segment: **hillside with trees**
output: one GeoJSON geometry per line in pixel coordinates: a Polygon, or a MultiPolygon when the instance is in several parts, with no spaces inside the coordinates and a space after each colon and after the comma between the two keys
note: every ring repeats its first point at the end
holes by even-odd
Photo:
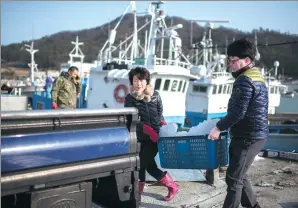
{"type": "MultiPolygon", "coordinates": [[[[247,33],[236,29],[224,27],[217,27],[212,32],[213,44],[218,46],[219,53],[225,53],[226,42],[230,43],[235,39],[246,37],[253,41],[255,32],[257,33],[259,46],[259,50],[261,58],[258,64],[271,69],[275,60],[280,61],[280,67],[286,76],[298,77],[298,35],[282,33],[276,31],[260,28],[247,33]],[[290,44],[277,44],[277,43],[293,42],[290,44]],[[275,46],[266,46],[266,44],[275,44],[275,46]]],[[[110,28],[114,28],[120,17],[112,21],[99,27],[77,31],[64,31],[51,35],[43,37],[34,41],[34,48],[39,49],[35,56],[35,60],[40,70],[49,69],[59,69],[62,62],[67,62],[69,58],[68,53],[72,50],[73,46],[70,42],[75,40],[76,36],[79,35],[79,41],[85,43],[81,48],[85,56],[85,62],[91,62],[97,59],[97,54],[107,39],[110,28]]],[[[26,67],[28,62],[30,62],[30,54],[24,50],[24,44],[30,44],[27,40],[20,43],[16,43],[5,46],[1,46],[1,66],[15,66],[26,67]]],[[[182,41],[184,55],[190,54],[190,35],[191,21],[178,17],[166,17],[166,24],[169,25],[183,24],[183,28],[177,30],[182,41]]],[[[131,35],[133,31],[133,14],[126,14],[117,30],[116,45],[122,40],[131,35]]],[[[205,30],[204,25],[193,24],[193,43],[201,41],[205,30]]],[[[146,16],[138,16],[138,28],[143,25],[148,17],[146,16]]],[[[140,44],[144,44],[145,30],[142,30],[139,34],[140,44]]],[[[147,30],[149,31],[149,25],[147,30]]]]}

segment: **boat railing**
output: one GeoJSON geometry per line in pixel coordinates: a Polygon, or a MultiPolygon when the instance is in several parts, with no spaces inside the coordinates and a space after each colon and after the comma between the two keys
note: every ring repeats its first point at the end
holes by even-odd
{"type": "Polygon", "coordinates": [[[212,72],[212,78],[225,77],[229,77],[232,75],[230,73],[226,72],[212,72]]]}
{"type": "Polygon", "coordinates": [[[5,84],[9,83],[9,86],[14,86],[12,87],[19,86],[25,86],[26,80],[20,80],[6,79],[2,79],[1,82],[1,87],[4,83],[5,84]]]}
{"type": "Polygon", "coordinates": [[[126,59],[113,58],[112,61],[112,62],[116,62],[118,64],[133,64],[134,62],[134,61],[126,59]]]}
{"type": "Polygon", "coordinates": [[[155,58],[155,65],[176,65],[176,64],[181,67],[187,69],[190,67],[190,64],[186,62],[178,61],[178,65],[176,60],[172,60],[163,58],[155,58]]]}
{"type": "MultiPolygon", "coordinates": [[[[189,68],[191,64],[187,63],[188,62],[183,62],[179,61],[177,65],[177,62],[175,60],[171,60],[163,58],[155,58],[154,66],[155,65],[172,65],[172,66],[176,65],[186,69],[190,69],[189,68]]],[[[116,62],[118,64],[136,64],[136,62],[132,60],[124,59],[114,58],[113,57],[112,62],[116,62]]],[[[141,64],[145,64],[144,59],[141,64]]]]}

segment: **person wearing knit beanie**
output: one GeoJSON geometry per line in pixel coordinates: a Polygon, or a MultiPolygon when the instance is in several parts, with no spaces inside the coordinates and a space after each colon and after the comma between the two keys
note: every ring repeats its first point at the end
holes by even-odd
{"type": "Polygon", "coordinates": [[[208,138],[212,140],[219,139],[221,131],[229,131],[231,140],[229,148],[229,165],[226,172],[227,194],[224,203],[223,208],[238,208],[241,203],[241,207],[260,208],[249,180],[247,177],[247,173],[256,156],[262,149],[265,144],[269,134],[268,123],[268,92],[264,78],[258,68],[254,67],[255,52],[254,45],[246,39],[241,39],[235,41],[229,45],[227,50],[229,66],[235,79],[232,92],[227,109],[227,115],[217,122],[215,127],[211,129],[208,138]]]}
{"type": "Polygon", "coordinates": [[[242,59],[248,57],[252,61],[255,59],[256,51],[254,46],[250,41],[245,38],[246,39],[240,39],[235,41],[231,44],[229,46],[227,50],[228,57],[235,56],[242,59]]]}
{"type": "Polygon", "coordinates": [[[233,42],[233,43],[229,45],[227,50],[228,60],[228,66],[232,72],[232,77],[236,78],[243,72],[248,69],[254,67],[254,60],[256,55],[256,51],[254,46],[249,40],[245,39],[240,39],[233,42]]]}

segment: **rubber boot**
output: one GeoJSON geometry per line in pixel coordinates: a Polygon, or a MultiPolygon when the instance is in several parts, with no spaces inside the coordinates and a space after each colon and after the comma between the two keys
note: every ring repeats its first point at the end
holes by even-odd
{"type": "Polygon", "coordinates": [[[166,174],[160,181],[164,186],[168,188],[168,194],[167,196],[163,198],[163,200],[168,201],[172,200],[179,191],[179,187],[173,180],[171,176],[167,173],[166,174]]]}
{"type": "Polygon", "coordinates": [[[141,204],[141,196],[143,192],[145,185],[146,182],[139,182],[139,201],[141,204]]]}

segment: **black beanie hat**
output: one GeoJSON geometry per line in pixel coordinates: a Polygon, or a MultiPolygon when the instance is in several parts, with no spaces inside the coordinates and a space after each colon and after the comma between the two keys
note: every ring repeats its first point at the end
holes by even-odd
{"type": "Polygon", "coordinates": [[[229,57],[232,56],[236,56],[240,58],[244,58],[248,57],[249,58],[253,61],[255,58],[255,48],[253,44],[248,40],[245,37],[244,39],[240,39],[235,41],[229,45],[227,50],[227,54],[229,57]]]}

